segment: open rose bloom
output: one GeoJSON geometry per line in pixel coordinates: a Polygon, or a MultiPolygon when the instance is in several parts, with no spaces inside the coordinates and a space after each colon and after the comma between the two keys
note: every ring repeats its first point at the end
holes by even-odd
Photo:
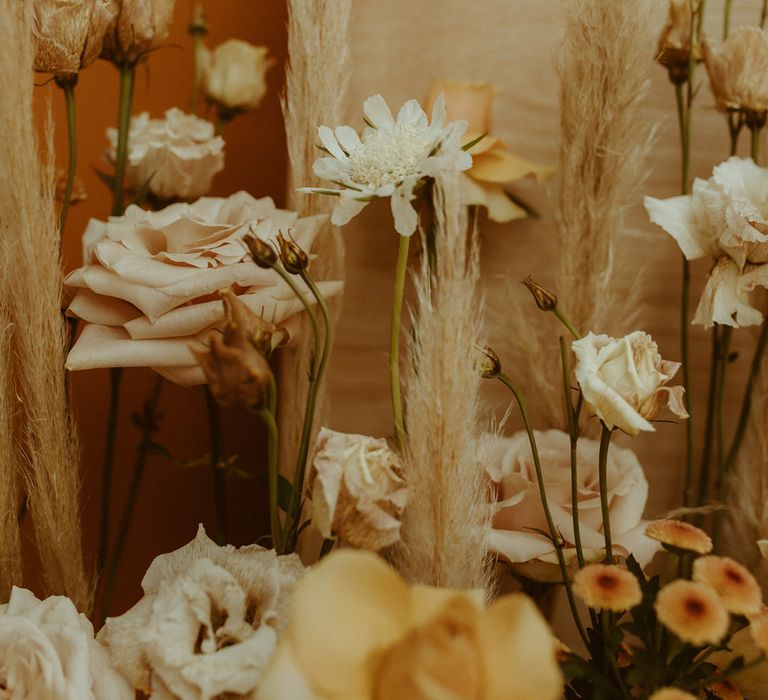
{"type": "MultiPolygon", "coordinates": [[[[113,217],[107,222],[92,220],[84,237],[85,265],[70,274],[65,283],[77,290],[67,312],[88,322],[66,361],[70,371],[104,367],[151,367],[172,381],[186,386],[206,382],[193,351],[204,351],[208,333],[224,324],[224,306],[217,292],[224,287],[232,290],[249,308],[270,323],[283,324],[303,308],[301,302],[273,270],[257,267],[250,258],[241,238],[251,231],[264,241],[273,241],[279,231],[290,231],[296,242],[307,252],[328,218],[324,216],[300,218],[293,212],[277,209],[270,198],[256,199],[243,191],[228,198],[203,198],[192,204],[175,204],[154,213],[131,205],[123,217],[113,217]]],[[[341,282],[320,282],[320,290],[327,298],[340,290],[341,282]]]]}
{"type": "MultiPolygon", "coordinates": [[[[521,431],[513,437],[495,439],[488,462],[488,472],[496,487],[495,513],[488,546],[521,573],[537,580],[559,581],[561,576],[552,540],[537,531],[547,532],[548,528],[541,502],[532,454],[526,433],[521,431]]],[[[622,556],[633,554],[641,566],[646,566],[660,546],[643,533],[647,523],[642,518],[648,495],[648,484],[638,459],[631,450],[615,446],[608,453],[607,474],[608,498],[614,550],[622,556]]],[[[571,492],[570,438],[566,433],[556,430],[535,433],[543,471],[548,502],[555,525],[565,542],[564,554],[568,563],[576,561],[571,492]]],[[[604,540],[600,499],[598,464],[599,442],[582,437],[577,446],[580,533],[587,560],[595,561],[604,559],[604,540]]]]}
{"type": "Polygon", "coordinates": [[[646,196],[645,205],[652,221],[673,237],[688,260],[710,257],[715,261],[692,322],[709,327],[715,323],[737,327],[759,325],[762,321],[762,313],[751,304],[750,293],[757,287],[768,287],[768,170],[757,165],[750,159],[732,157],[715,167],[709,180],[695,179],[692,194],[660,200],[646,196]]]}

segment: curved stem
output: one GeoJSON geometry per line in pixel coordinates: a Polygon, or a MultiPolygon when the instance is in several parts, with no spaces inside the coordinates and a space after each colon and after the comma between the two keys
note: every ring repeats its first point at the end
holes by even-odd
{"type": "Polygon", "coordinates": [[[102,471],[102,493],[99,542],[97,553],[97,572],[101,573],[106,563],[110,531],[110,516],[112,481],[120,402],[120,393],[123,374],[123,368],[110,368],[110,398],[106,432],[106,438],[102,471]]]}
{"type": "Polygon", "coordinates": [[[124,212],[124,184],[128,150],[128,142],[135,75],[135,64],[124,64],[119,67],[120,73],[120,91],[118,115],[118,139],[116,152],[115,169],[113,188],[113,201],[112,216],[121,216],[124,212]]]}
{"type": "Polygon", "coordinates": [[[605,561],[609,564],[613,563],[612,543],[609,506],[608,501],[607,468],[607,459],[610,442],[613,430],[602,424],[602,428],[599,451],[599,482],[601,507],[606,554],[605,561]]]}
{"type": "Polygon", "coordinates": [[[400,336],[402,309],[410,240],[408,236],[400,236],[395,278],[393,302],[391,316],[389,354],[390,382],[390,390],[395,431],[397,443],[402,454],[404,450],[406,434],[401,394],[399,370],[399,358],[400,336]]]}
{"type": "Polygon", "coordinates": [[[68,168],[59,222],[59,250],[61,250],[61,244],[67,219],[73,191],[77,161],[76,107],[74,90],[77,80],[76,75],[74,79],[67,78],[55,81],[64,91],[66,106],[68,142],[68,168]]]}
{"type": "Polygon", "coordinates": [[[559,533],[556,528],[552,517],[546,493],[546,488],[534,433],[527,411],[526,405],[522,394],[507,375],[502,372],[497,375],[497,379],[503,383],[513,394],[518,405],[522,419],[524,423],[533,457],[542,506],[557,558],[565,590],[574,622],[585,646],[589,647],[589,641],[581,621],[576,604],[562,548],[563,547],[559,533]]]}
{"type": "MultiPolygon", "coordinates": [[[[273,548],[279,553],[284,553],[283,530],[280,522],[278,498],[278,447],[279,435],[274,413],[266,407],[259,410],[259,414],[268,431],[268,475],[270,510],[270,523],[273,548]]],[[[270,387],[270,394],[275,395],[274,380],[270,387]]]]}
{"type": "Polygon", "coordinates": [[[102,619],[106,618],[110,612],[121,559],[123,554],[146,464],[152,443],[152,437],[157,429],[157,412],[163,380],[159,375],[144,405],[141,438],[137,448],[137,453],[125,506],[121,518],[114,549],[107,572],[104,597],[102,607],[102,619]]]}
{"type": "Polygon", "coordinates": [[[578,340],[581,336],[567,317],[557,305],[553,310],[553,312],[557,319],[561,322],[574,338],[578,340]]]}
{"type": "Polygon", "coordinates": [[[221,419],[219,407],[210,389],[210,385],[205,385],[205,395],[210,437],[210,464],[212,471],[214,484],[215,540],[219,545],[225,545],[228,541],[227,515],[228,511],[227,494],[227,474],[221,463],[223,454],[221,430],[221,419]]]}
{"type": "Polygon", "coordinates": [[[193,41],[194,71],[193,85],[192,106],[192,114],[197,115],[199,110],[200,95],[202,78],[202,57],[204,45],[204,32],[200,31],[192,31],[193,41]]]}

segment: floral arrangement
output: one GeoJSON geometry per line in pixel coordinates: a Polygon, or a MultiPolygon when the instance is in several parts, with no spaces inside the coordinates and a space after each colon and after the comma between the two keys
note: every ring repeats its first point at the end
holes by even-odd
{"type": "Polygon", "coordinates": [[[444,78],[394,111],[379,93],[364,100],[354,125],[342,124],[352,1],[288,0],[288,61],[283,99],[289,162],[288,208],[244,190],[212,197],[213,178],[225,168],[227,134],[234,119],[256,118],[275,62],[266,48],[232,38],[211,49],[204,7],[196,6],[188,28],[194,87],[190,113],[170,104],[162,117],[133,111],[138,68],[161,59],[176,9],[173,0],[0,0],[0,61],[14,76],[0,92],[0,210],[19,213],[0,222],[5,246],[0,278],[8,303],[0,306],[0,474],[9,487],[0,500],[0,673],[0,698],[339,700],[451,700],[768,698],[768,581],[755,563],[768,559],[768,522],[747,523],[737,510],[768,460],[764,390],[768,272],[768,171],[760,164],[768,104],[766,2],[758,26],[730,27],[731,3],[725,2],[721,43],[704,34],[705,0],[668,0],[666,24],[655,21],[653,1],[564,0],[566,34],[558,57],[562,135],[557,212],[562,257],[551,288],[526,277],[527,298],[509,313],[512,342],[490,342],[479,262],[485,221],[507,225],[538,213],[515,191],[525,177],[541,183],[556,171],[515,154],[492,130],[493,85],[444,78]],[[377,200],[385,200],[395,250],[388,353],[392,436],[342,433],[328,426],[326,377],[344,285],[344,227],[377,200]],[[186,392],[204,386],[212,452],[195,461],[213,470],[215,525],[171,553],[155,552],[133,606],[118,611],[113,600],[148,455],[175,458],[157,439],[160,393],[169,382],[186,392]],[[672,361],[624,309],[641,285],[622,292],[615,262],[626,209],[635,204],[681,248],[680,361],[672,361]],[[78,204],[77,78],[99,58],[115,65],[118,81],[117,123],[104,134],[103,179],[112,209],[73,232],[69,208],[78,204]],[[106,370],[111,378],[97,551],[85,553],[79,516],[81,482],[68,373],[106,370]],[[226,496],[237,461],[222,449],[222,406],[236,410],[264,433],[259,467],[269,528],[238,548],[227,537],[226,496]],[[654,130],[637,115],[654,61],[667,70],[676,104],[680,142],[680,194],[664,199],[642,191],[639,175],[651,152],[654,130]],[[645,511],[652,486],[631,443],[663,422],[686,450],[680,508],[652,517],[645,511]],[[109,531],[122,384],[134,368],[150,368],[156,377],[135,423],[140,435],[130,489],[116,534],[109,531]],[[68,161],[59,182],[32,126],[33,71],[50,76],[66,105],[68,161]],[[705,99],[704,74],[732,145],[708,178],[691,178],[694,102],[705,99]],[[704,416],[693,402],[691,323],[711,335],[710,377],[704,416]],[[22,585],[22,527],[29,521],[42,571],[40,597],[22,585]],[[735,338],[742,327],[755,327],[746,383],[734,382],[735,338]],[[503,385],[509,410],[497,422],[482,403],[487,384],[503,385]],[[76,234],[82,263],[63,276],[61,240],[76,234]],[[724,417],[726,393],[741,396],[735,422],[724,417]],[[750,136],[750,158],[738,155],[744,133],[750,136]],[[691,260],[711,263],[700,281],[691,260]],[[567,621],[552,614],[558,601],[567,609],[567,621]]]}

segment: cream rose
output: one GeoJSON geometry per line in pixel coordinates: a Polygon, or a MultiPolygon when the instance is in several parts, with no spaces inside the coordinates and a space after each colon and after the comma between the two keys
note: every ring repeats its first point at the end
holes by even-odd
{"type": "Polygon", "coordinates": [[[683,403],[683,390],[682,386],[668,387],[662,386],[674,377],[681,364],[663,360],[658,352],[657,345],[647,333],[637,331],[618,339],[591,333],[571,344],[577,361],[574,372],[584,398],[608,428],[617,428],[633,436],[642,430],[651,431],[656,430],[649,421],[654,419],[666,404],[679,417],[684,418],[688,416],[683,403]]]}
{"type": "Polygon", "coordinates": [[[8,603],[0,606],[0,697],[16,700],[24,698],[46,700],[133,700],[134,694],[127,681],[111,667],[107,653],[95,640],[92,625],[83,615],[78,613],[72,601],[63,596],[53,596],[41,601],[27,590],[14,587],[8,603]]]}
{"type": "MultiPolygon", "coordinates": [[[[278,231],[290,230],[296,242],[309,252],[317,234],[327,222],[327,216],[299,218],[294,212],[277,209],[270,198],[256,199],[243,191],[228,198],[203,198],[192,204],[177,203],[155,213],[130,205],[123,217],[111,217],[108,223],[92,219],[84,236],[84,266],[71,273],[64,281],[77,290],[67,312],[88,322],[66,361],[71,371],[102,367],[151,367],[174,382],[187,385],[206,381],[193,351],[204,351],[208,332],[224,324],[224,307],[217,290],[229,288],[252,310],[271,323],[284,323],[303,308],[300,301],[274,271],[257,267],[250,259],[241,238],[251,231],[264,241],[274,241],[278,231]]],[[[322,282],[319,287],[326,298],[340,291],[341,282],[322,282]]]]}
{"type": "Polygon", "coordinates": [[[553,700],[561,696],[563,683],[555,657],[555,639],[533,603],[520,594],[502,597],[485,608],[483,591],[459,591],[421,586],[410,587],[382,560],[370,552],[347,549],[336,551],[311,568],[296,587],[291,606],[288,627],[258,693],[259,700],[459,700],[553,700]]]}
{"type": "Polygon", "coordinates": [[[296,554],[279,556],[256,545],[238,548],[218,546],[210,540],[201,525],[196,538],[180,549],[157,557],[146,572],[142,584],[145,596],[124,615],[108,619],[98,637],[109,651],[116,667],[121,670],[134,686],[156,699],[207,700],[223,697],[253,698],[287,617],[287,602],[297,580],[305,570],[296,554]]]}
{"type": "MultiPolygon", "coordinates": [[[[190,200],[203,196],[210,190],[213,177],[224,168],[224,140],[219,136],[215,136],[213,124],[196,116],[187,114],[176,108],[167,110],[163,119],[151,119],[147,113],[132,117],[130,125],[126,177],[131,187],[138,190],[148,185],[148,190],[161,200],[181,199],[190,200]]],[[[108,161],[115,163],[118,134],[116,129],[110,127],[107,131],[110,147],[106,154],[108,161]]]]}
{"type": "Polygon", "coordinates": [[[159,46],[168,36],[173,15],[175,0],[118,0],[119,12],[105,38],[102,56],[116,63],[134,63],[143,58],[146,54],[159,46]]]}
{"type": "Polygon", "coordinates": [[[92,64],[98,57],[102,49],[105,33],[114,20],[118,11],[117,0],[34,0],[33,5],[35,22],[34,27],[36,41],[35,70],[58,75],[68,75],[75,74],[92,64]]]}
{"type": "Polygon", "coordinates": [[[408,497],[400,459],[388,446],[386,440],[359,435],[339,433],[322,427],[317,438],[316,451],[310,478],[312,498],[312,520],[324,537],[331,538],[334,533],[355,547],[376,550],[392,545],[400,539],[400,518],[408,497]]]}
{"type": "Polygon", "coordinates": [[[698,179],[694,181],[692,194],[661,200],[646,196],[645,205],[652,221],[673,237],[688,261],[710,256],[716,260],[704,292],[692,322],[708,327],[716,323],[737,327],[761,324],[763,315],[749,303],[749,293],[757,286],[768,287],[768,170],[757,165],[750,159],[732,157],[714,168],[712,176],[707,180],[698,179]]]}
{"type": "MultiPolygon", "coordinates": [[[[560,573],[554,548],[550,539],[538,531],[549,532],[542,506],[531,449],[525,431],[510,437],[500,437],[494,441],[486,470],[496,486],[495,512],[488,546],[525,575],[538,580],[559,581],[560,573]]],[[[646,566],[661,546],[643,533],[647,524],[642,518],[648,495],[648,483],[636,455],[629,449],[613,446],[608,454],[607,479],[610,519],[614,549],[624,556],[633,554],[641,566],[646,566]]],[[[564,554],[569,564],[576,558],[571,488],[570,437],[561,430],[535,431],[543,471],[548,503],[555,525],[565,542],[564,554]]],[[[587,561],[598,561],[604,559],[604,543],[598,469],[599,442],[581,437],[577,446],[579,519],[581,539],[587,561]]]]}
{"type": "Polygon", "coordinates": [[[203,53],[202,86],[209,100],[219,104],[227,111],[253,110],[257,108],[267,91],[266,72],[274,63],[268,56],[268,48],[263,46],[255,46],[247,42],[235,39],[230,39],[219,45],[212,51],[207,50],[203,53]]]}

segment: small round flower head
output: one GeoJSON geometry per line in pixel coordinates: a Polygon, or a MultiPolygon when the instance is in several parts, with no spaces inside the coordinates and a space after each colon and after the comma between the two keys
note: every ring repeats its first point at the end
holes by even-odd
{"type": "Polygon", "coordinates": [[[751,619],[750,628],[751,637],[756,647],[764,653],[768,654],[768,608],[751,619]]]}
{"type": "Polygon", "coordinates": [[[706,686],[707,693],[713,697],[722,700],[744,700],[744,696],[736,685],[736,684],[729,680],[720,680],[706,686]]]}
{"type": "Polygon", "coordinates": [[[639,583],[636,577],[628,571],[617,566],[612,566],[604,564],[590,564],[578,571],[573,580],[573,590],[591,608],[615,611],[622,611],[627,610],[639,604],[642,600],[642,594],[639,583]]]}
{"type": "Polygon", "coordinates": [[[679,579],[662,588],[658,594],[655,606],[658,618],[667,628],[682,640],[697,646],[717,643],[725,636],[730,621],[727,610],[713,589],[701,583],[679,579]]]}
{"type": "Polygon", "coordinates": [[[670,687],[665,687],[656,691],[651,695],[649,700],[698,700],[696,696],[678,688],[670,687]]]}
{"type": "Polygon", "coordinates": [[[756,615],[762,608],[762,594],[760,586],[750,572],[742,565],[730,558],[711,555],[697,558],[693,564],[693,580],[709,586],[717,592],[726,608],[730,613],[740,615],[756,615]]]}
{"type": "Polygon", "coordinates": [[[712,549],[712,542],[710,538],[703,530],[683,521],[668,519],[651,522],[646,528],[645,535],[660,542],[666,549],[675,553],[684,552],[693,552],[699,554],[709,554],[712,549]]]}

